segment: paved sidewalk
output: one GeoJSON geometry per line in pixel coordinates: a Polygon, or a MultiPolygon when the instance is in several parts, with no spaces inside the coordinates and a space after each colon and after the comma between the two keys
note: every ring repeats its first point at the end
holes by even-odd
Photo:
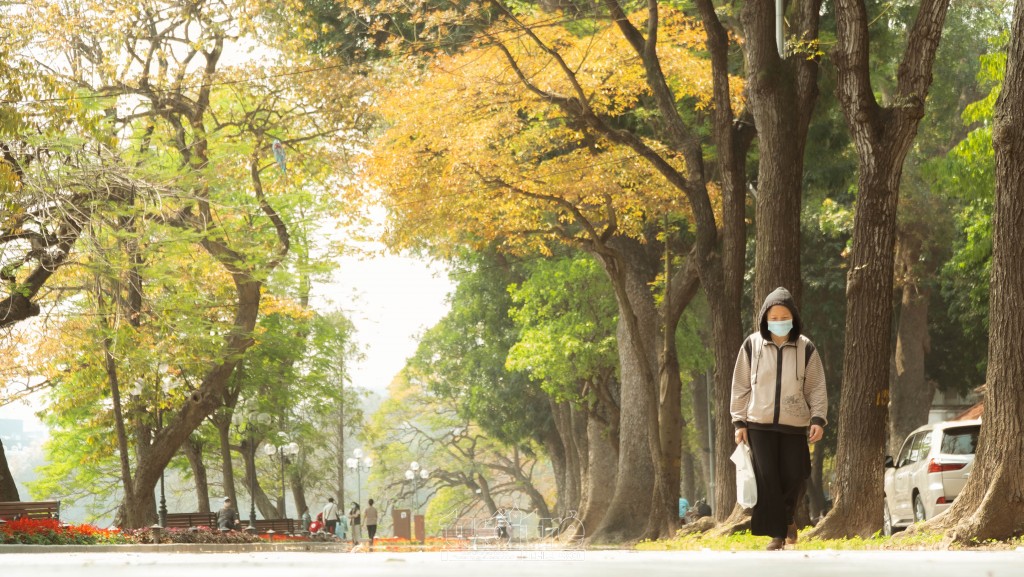
{"type": "Polygon", "coordinates": [[[229,575],[252,577],[291,577],[331,575],[445,577],[459,576],[572,577],[653,577],[663,575],[694,577],[843,577],[847,576],[952,577],[1020,577],[1024,572],[1024,551],[971,552],[959,551],[911,551],[877,552],[853,551],[710,552],[562,551],[483,551],[357,554],[332,552],[168,553],[8,553],[0,546],[0,573],[5,577],[39,577],[58,574],[79,577],[197,577],[229,575]]]}

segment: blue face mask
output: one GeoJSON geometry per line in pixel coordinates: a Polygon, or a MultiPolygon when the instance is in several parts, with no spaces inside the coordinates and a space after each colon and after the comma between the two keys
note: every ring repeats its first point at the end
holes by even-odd
{"type": "Polygon", "coordinates": [[[767,323],[769,331],[773,334],[780,337],[784,337],[789,335],[793,327],[793,323],[792,318],[788,320],[780,321],[768,321],[767,323]]]}

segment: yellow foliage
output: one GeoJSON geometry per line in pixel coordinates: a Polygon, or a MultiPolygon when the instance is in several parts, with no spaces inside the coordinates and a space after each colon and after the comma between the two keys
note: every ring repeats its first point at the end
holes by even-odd
{"type": "MultiPolygon", "coordinates": [[[[651,219],[667,213],[686,214],[688,208],[680,193],[631,149],[612,142],[571,118],[558,106],[529,90],[509,62],[504,48],[530,83],[546,93],[575,98],[574,86],[554,58],[510,22],[497,22],[473,47],[453,55],[437,56],[423,68],[412,63],[396,77],[376,107],[390,126],[373,151],[369,173],[391,215],[387,241],[400,248],[426,243],[438,249],[468,243],[476,245],[499,243],[510,252],[548,254],[552,242],[580,242],[613,227],[615,233],[641,238],[651,219]]],[[[614,24],[590,21],[587,34],[564,26],[532,26],[547,48],[555,49],[573,72],[591,111],[616,126],[649,125],[651,96],[642,62],[614,24]]],[[[712,107],[711,63],[695,55],[705,43],[701,29],[681,13],[664,10],[658,48],[664,71],[680,105],[700,110],[712,107]]],[[[684,175],[683,157],[651,136],[645,142],[684,175]]],[[[732,78],[735,106],[741,107],[742,82],[732,78]]]]}
{"type": "Polygon", "coordinates": [[[261,316],[267,316],[275,314],[280,314],[297,319],[311,319],[314,315],[313,311],[308,308],[304,307],[297,301],[291,298],[274,294],[266,291],[261,298],[260,303],[260,312],[261,316]]]}

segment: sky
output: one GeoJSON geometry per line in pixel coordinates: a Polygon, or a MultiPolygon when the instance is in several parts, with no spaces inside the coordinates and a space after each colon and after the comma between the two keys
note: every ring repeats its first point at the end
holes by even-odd
{"type": "Polygon", "coordinates": [[[364,358],[351,367],[351,383],[383,395],[394,377],[403,367],[407,358],[414,354],[420,334],[438,322],[448,311],[447,294],[454,288],[443,266],[410,256],[378,253],[369,258],[345,257],[340,260],[335,283],[314,287],[313,305],[341,309],[356,327],[356,342],[361,345],[364,358]]]}

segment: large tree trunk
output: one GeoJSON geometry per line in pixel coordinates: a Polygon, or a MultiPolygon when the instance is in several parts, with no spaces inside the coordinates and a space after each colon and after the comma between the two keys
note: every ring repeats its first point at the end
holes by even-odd
{"type": "Polygon", "coordinates": [[[1015,6],[1004,83],[996,104],[993,132],[996,166],[995,210],[993,220],[993,246],[990,293],[990,329],[985,408],[973,470],[965,487],[946,514],[935,519],[940,526],[952,526],[951,537],[962,544],[1020,536],[1024,530],[1024,435],[1024,354],[1024,308],[1024,226],[1024,149],[1024,6],[1019,1],[1015,6]]]}
{"type": "Polygon", "coordinates": [[[619,475],[614,497],[606,515],[593,538],[597,541],[619,542],[646,537],[656,538],[673,534],[678,523],[677,511],[682,425],[680,403],[681,386],[674,337],[679,318],[697,290],[697,277],[692,254],[687,265],[671,274],[664,306],[660,312],[655,305],[650,283],[656,276],[660,256],[654,248],[626,238],[615,238],[598,255],[615,289],[619,312],[618,343],[622,379],[621,388],[619,471],[630,471],[631,475],[619,475]]]}
{"type": "MultiPolygon", "coordinates": [[[[620,438],[617,471],[629,471],[629,475],[617,475],[613,498],[604,517],[593,536],[597,542],[622,542],[637,539],[644,533],[653,502],[655,463],[651,460],[650,441],[647,427],[650,417],[648,407],[654,394],[653,384],[644,380],[637,358],[633,351],[632,339],[620,314],[617,332],[621,379],[621,389],[620,438]]],[[[651,367],[650,372],[657,370],[651,367]]]]}
{"type": "Polygon", "coordinates": [[[17,488],[16,483],[10,471],[2,441],[0,439],[0,501],[21,501],[17,488]]]}
{"type": "MultiPolygon", "coordinates": [[[[745,270],[746,232],[746,189],[745,159],[755,134],[748,116],[737,118],[733,112],[730,99],[729,58],[730,41],[711,0],[697,0],[696,4],[705,30],[706,42],[712,61],[714,108],[713,132],[722,184],[722,220],[720,230],[710,219],[702,218],[701,203],[691,200],[697,222],[698,234],[697,250],[701,287],[707,299],[711,313],[713,346],[715,365],[712,405],[715,410],[712,426],[714,433],[714,495],[709,497],[715,520],[721,522],[728,518],[735,505],[735,470],[728,458],[734,447],[733,428],[728,410],[731,394],[732,368],[742,340],[741,303],[745,270]],[[707,243],[713,239],[721,245],[717,255],[707,243]]],[[[703,168],[699,152],[690,149],[686,155],[688,166],[703,168]]]]}
{"type": "Polygon", "coordinates": [[[608,424],[592,414],[587,420],[587,473],[584,479],[583,500],[578,514],[587,536],[594,533],[604,519],[613,497],[617,481],[618,456],[619,449],[617,435],[613,436],[608,424]]]}
{"type": "Polygon", "coordinates": [[[708,503],[713,503],[713,497],[710,493],[713,484],[712,475],[712,449],[710,445],[711,437],[709,415],[710,409],[708,402],[709,374],[705,371],[693,371],[690,382],[694,413],[691,421],[694,425],[697,434],[698,460],[702,476],[703,494],[708,503]]]}
{"type": "MultiPolygon", "coordinates": [[[[910,276],[903,284],[894,361],[895,374],[890,396],[890,422],[888,454],[895,456],[907,435],[916,428],[927,423],[935,388],[934,382],[925,377],[925,358],[929,347],[928,324],[928,310],[931,290],[912,281],[910,276]]],[[[910,262],[917,262],[918,251],[902,255],[910,262]]]]}
{"type": "MultiPolygon", "coordinates": [[[[193,474],[197,503],[197,512],[209,513],[211,509],[210,504],[209,486],[206,467],[202,460],[202,452],[203,446],[202,441],[195,436],[190,436],[186,442],[182,444],[182,449],[189,463],[193,474]]],[[[237,506],[241,505],[238,500],[233,498],[237,506]]]]}
{"type": "Polygon", "coordinates": [[[555,479],[557,500],[555,510],[560,517],[570,509],[574,509],[578,505],[580,497],[580,488],[578,482],[578,472],[579,468],[576,451],[572,443],[573,429],[572,425],[571,408],[568,402],[559,402],[549,399],[549,403],[554,424],[545,436],[545,447],[551,461],[555,479]]]}
{"type": "MultiPolygon", "coordinates": [[[[802,286],[800,271],[800,220],[805,146],[808,128],[818,93],[817,82],[818,68],[817,59],[801,53],[780,57],[775,36],[775,3],[768,1],[744,3],[742,17],[745,39],[743,45],[747,72],[746,96],[756,123],[759,154],[756,206],[755,274],[753,300],[756,309],[772,290],[780,286],[788,287],[797,303],[801,302],[802,286]]],[[[788,22],[795,28],[789,32],[799,40],[814,41],[818,36],[821,0],[796,0],[788,3],[791,8],[788,22]]]]}
{"type": "Polygon", "coordinates": [[[843,385],[840,404],[834,508],[813,533],[819,537],[870,536],[881,527],[883,455],[885,443],[887,395],[885,385],[889,379],[896,210],[903,163],[921,120],[932,77],[931,71],[949,0],[923,0],[912,28],[897,77],[896,104],[885,109],[876,102],[870,79],[868,16],[863,0],[838,0],[837,5],[837,46],[833,55],[838,69],[837,93],[858,154],[858,202],[854,223],[853,246],[848,276],[843,385]]]}

